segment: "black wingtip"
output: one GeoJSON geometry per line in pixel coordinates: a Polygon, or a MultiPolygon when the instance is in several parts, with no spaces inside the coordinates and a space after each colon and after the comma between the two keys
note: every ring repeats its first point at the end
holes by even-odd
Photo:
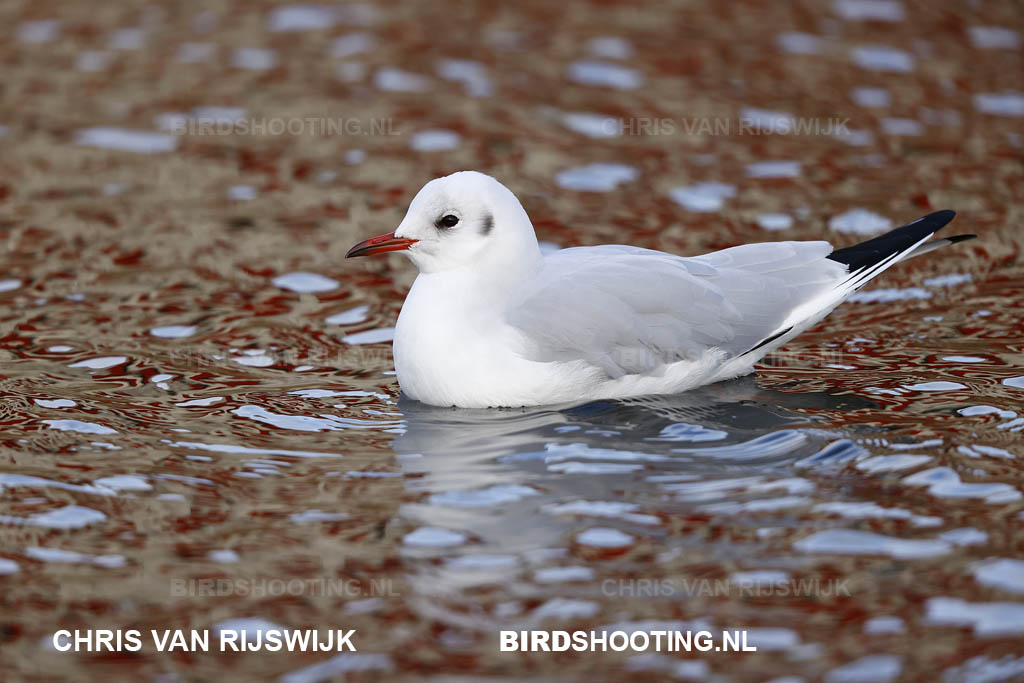
{"type": "Polygon", "coordinates": [[[923,217],[920,221],[928,221],[936,224],[936,229],[943,227],[954,219],[956,215],[955,211],[947,209],[934,212],[923,217]]]}
{"type": "Polygon", "coordinates": [[[946,239],[952,244],[977,238],[977,235],[973,234],[964,234],[962,235],[952,236],[944,239],[946,239]]]}
{"type": "Polygon", "coordinates": [[[934,212],[877,237],[855,245],[834,251],[827,258],[847,265],[851,272],[874,265],[894,254],[907,250],[920,241],[933,235],[955,218],[956,212],[948,209],[934,212]]]}

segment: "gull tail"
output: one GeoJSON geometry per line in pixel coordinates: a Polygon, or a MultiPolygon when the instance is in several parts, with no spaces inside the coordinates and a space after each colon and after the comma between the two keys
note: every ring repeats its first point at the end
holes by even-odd
{"type": "Polygon", "coordinates": [[[944,246],[975,238],[973,233],[928,241],[938,231],[952,221],[956,214],[949,209],[932,213],[877,237],[858,244],[833,251],[827,258],[847,266],[849,275],[820,296],[796,308],[777,330],[742,355],[755,353],[762,355],[786,342],[818,322],[859,288],[893,265],[905,259],[924,254],[944,246]]]}

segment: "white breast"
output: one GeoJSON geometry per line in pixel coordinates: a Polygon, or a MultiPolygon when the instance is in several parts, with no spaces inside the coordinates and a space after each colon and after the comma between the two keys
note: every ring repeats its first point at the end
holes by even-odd
{"type": "Polygon", "coordinates": [[[493,296],[474,291],[447,273],[419,276],[408,294],[397,322],[394,344],[395,367],[402,391],[411,398],[434,405],[455,405],[463,407],[520,406],[574,400],[598,383],[600,373],[586,363],[546,363],[527,359],[522,352],[525,342],[521,332],[506,323],[503,309],[493,296]]]}

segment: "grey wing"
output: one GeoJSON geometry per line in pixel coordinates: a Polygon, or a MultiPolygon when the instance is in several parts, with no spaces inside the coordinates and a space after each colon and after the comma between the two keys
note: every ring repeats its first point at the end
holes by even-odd
{"type": "Polygon", "coordinates": [[[566,249],[549,255],[532,288],[522,294],[509,310],[508,321],[522,332],[528,356],[541,361],[582,360],[601,369],[610,377],[649,372],[674,361],[695,359],[714,347],[733,355],[741,355],[775,332],[794,310],[835,286],[847,273],[844,265],[825,259],[833,248],[825,242],[779,242],[741,246],[687,259],[662,252],[618,245],[566,249]]]}

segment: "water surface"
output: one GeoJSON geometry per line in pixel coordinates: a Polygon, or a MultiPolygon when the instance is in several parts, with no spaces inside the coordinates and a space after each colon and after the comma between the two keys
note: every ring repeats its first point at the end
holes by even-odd
{"type": "Polygon", "coordinates": [[[465,3],[107,7],[43,0],[0,6],[4,84],[0,97],[0,576],[3,587],[0,664],[11,680],[501,680],[895,680],[994,681],[1024,676],[1022,437],[1024,430],[1024,277],[1020,265],[1022,75],[1019,18],[1007,4],[943,6],[914,1],[774,4],[521,2],[501,10],[465,3]],[[520,196],[546,248],[621,242],[689,255],[765,239],[826,239],[843,246],[934,209],[957,208],[953,232],[978,232],[980,239],[901,265],[758,367],[758,375],[680,395],[527,410],[471,411],[429,408],[400,398],[389,341],[414,269],[399,256],[346,263],[349,245],[395,228],[415,191],[431,177],[469,167],[495,174],[520,196]],[[359,653],[55,653],[49,641],[55,629],[272,628],[357,628],[359,653]],[[701,628],[746,628],[757,653],[501,653],[499,629],[701,628]]]}

